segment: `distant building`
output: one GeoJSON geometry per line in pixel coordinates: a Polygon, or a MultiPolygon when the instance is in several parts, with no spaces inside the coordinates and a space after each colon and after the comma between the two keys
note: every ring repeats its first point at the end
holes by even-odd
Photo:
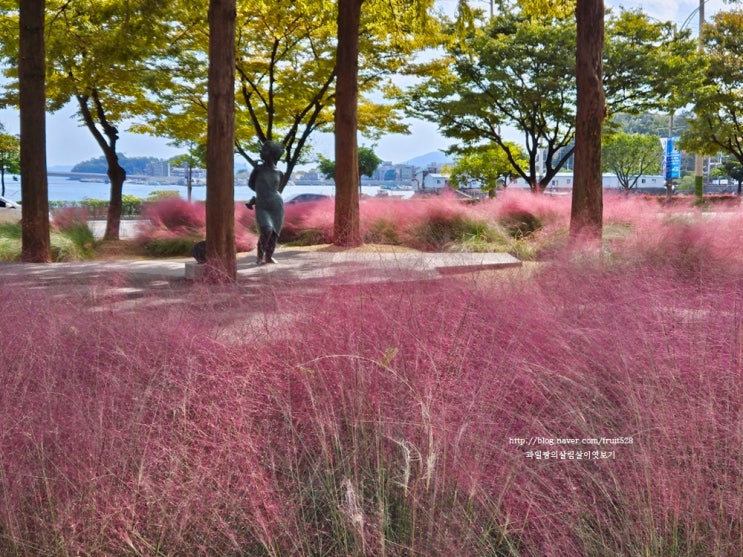
{"type": "MultiPolygon", "coordinates": [[[[637,184],[632,191],[638,191],[652,193],[660,193],[665,191],[665,180],[663,176],[659,175],[642,175],[637,179],[637,184]]],[[[571,191],[573,187],[573,173],[559,173],[553,177],[548,185],[546,191],[571,191]]],[[[611,173],[602,174],[602,184],[604,189],[611,190],[619,190],[623,189],[616,175],[611,173]]],[[[508,187],[512,187],[518,189],[529,189],[529,185],[522,177],[508,183],[508,187]]]]}
{"type": "Polygon", "coordinates": [[[165,160],[161,159],[156,161],[148,162],[145,168],[145,175],[150,176],[169,176],[169,163],[165,160]]]}
{"type": "Polygon", "coordinates": [[[425,171],[419,173],[416,177],[416,181],[419,186],[418,189],[422,191],[433,191],[438,192],[445,188],[449,187],[448,176],[443,174],[425,171]]]}
{"type": "Polygon", "coordinates": [[[409,183],[415,175],[415,167],[407,164],[393,164],[388,161],[383,161],[378,167],[373,175],[372,179],[376,181],[382,181],[403,183],[409,183]]]}

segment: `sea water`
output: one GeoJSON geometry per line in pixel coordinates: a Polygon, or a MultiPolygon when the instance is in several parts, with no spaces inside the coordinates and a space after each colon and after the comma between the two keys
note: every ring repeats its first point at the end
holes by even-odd
{"type": "MultiPolygon", "coordinates": [[[[102,182],[72,180],[66,177],[56,176],[48,176],[48,199],[52,202],[80,202],[87,199],[108,200],[110,196],[110,184],[102,182]]],[[[184,200],[188,197],[187,187],[167,184],[144,184],[125,181],[122,190],[123,195],[131,195],[138,198],[147,199],[152,193],[160,191],[177,191],[184,200]]],[[[300,193],[313,193],[331,196],[335,196],[335,185],[306,185],[290,183],[284,191],[282,196],[286,199],[300,193]]],[[[14,201],[21,201],[21,190],[20,181],[6,175],[5,184],[5,197],[14,201]]],[[[235,201],[247,201],[255,194],[247,185],[235,185],[235,201]]],[[[206,186],[193,186],[191,200],[206,200],[206,186]]],[[[362,193],[369,196],[376,196],[381,189],[377,186],[362,185],[362,193]]]]}

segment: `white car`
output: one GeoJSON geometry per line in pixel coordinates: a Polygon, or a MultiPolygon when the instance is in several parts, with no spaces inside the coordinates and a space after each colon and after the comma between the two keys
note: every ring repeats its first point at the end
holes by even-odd
{"type": "Polygon", "coordinates": [[[20,207],[18,204],[4,197],[0,196],[0,208],[15,209],[19,209],[20,207]]]}

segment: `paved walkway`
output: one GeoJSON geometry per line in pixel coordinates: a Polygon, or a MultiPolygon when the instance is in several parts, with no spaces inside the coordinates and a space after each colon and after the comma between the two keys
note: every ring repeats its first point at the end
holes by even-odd
{"type": "MultiPolygon", "coordinates": [[[[434,278],[438,276],[486,270],[493,270],[520,266],[521,262],[509,254],[499,253],[449,253],[330,251],[311,251],[280,247],[275,254],[278,264],[256,265],[254,252],[240,255],[238,259],[238,281],[279,276],[287,280],[328,279],[344,279],[354,282],[385,280],[405,274],[417,277],[434,278]]],[[[5,281],[25,277],[52,278],[73,280],[115,274],[134,278],[172,280],[187,279],[187,268],[198,271],[199,265],[190,258],[171,258],[165,259],[130,260],[108,260],[44,264],[0,263],[0,280],[5,281]]]]}

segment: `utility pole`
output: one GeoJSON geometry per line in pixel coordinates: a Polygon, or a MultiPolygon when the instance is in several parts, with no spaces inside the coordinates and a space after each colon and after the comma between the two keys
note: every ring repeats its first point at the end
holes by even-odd
{"type": "MultiPolygon", "coordinates": [[[[703,193],[704,177],[703,168],[704,160],[703,155],[697,153],[695,156],[695,176],[694,189],[695,197],[698,202],[701,202],[703,198],[703,193]]],[[[699,15],[698,47],[700,50],[704,50],[703,29],[704,22],[705,20],[704,7],[707,0],[700,0],[698,9],[699,15]]]]}

